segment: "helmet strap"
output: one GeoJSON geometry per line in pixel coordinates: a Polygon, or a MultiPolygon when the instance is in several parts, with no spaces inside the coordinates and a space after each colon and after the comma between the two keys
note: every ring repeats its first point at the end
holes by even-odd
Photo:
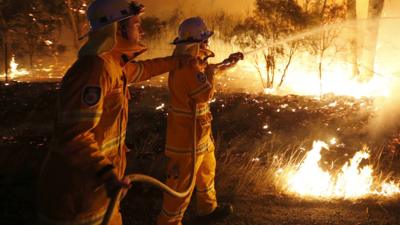
{"type": "Polygon", "coordinates": [[[128,34],[129,24],[129,19],[126,19],[119,22],[119,27],[121,34],[121,35],[124,39],[129,40],[128,34]]]}

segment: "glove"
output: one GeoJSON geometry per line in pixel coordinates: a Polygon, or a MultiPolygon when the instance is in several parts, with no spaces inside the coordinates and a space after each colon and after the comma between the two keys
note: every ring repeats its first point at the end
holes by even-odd
{"type": "Polygon", "coordinates": [[[228,58],[223,61],[223,63],[225,66],[234,65],[240,60],[243,60],[244,58],[244,54],[240,52],[235,53],[231,54],[228,58]]]}
{"type": "Polygon", "coordinates": [[[231,54],[226,60],[225,58],[222,63],[216,64],[216,65],[219,71],[223,71],[231,68],[235,66],[239,60],[243,60],[244,58],[244,54],[240,52],[239,52],[231,54]]]}

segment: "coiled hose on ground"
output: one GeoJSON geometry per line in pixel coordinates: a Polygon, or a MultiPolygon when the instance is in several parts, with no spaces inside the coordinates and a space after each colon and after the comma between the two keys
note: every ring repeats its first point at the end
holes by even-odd
{"type": "MultiPolygon", "coordinates": [[[[146,183],[156,187],[169,194],[175,197],[180,198],[186,197],[190,192],[195,183],[196,158],[197,136],[196,128],[197,122],[197,105],[196,103],[194,108],[193,123],[193,151],[192,153],[193,167],[191,175],[191,181],[189,185],[186,190],[182,192],[178,192],[172,189],[160,181],[152,177],[142,174],[130,174],[126,176],[130,181],[130,183],[146,183]]],[[[101,225],[108,225],[112,217],[118,202],[121,199],[122,189],[119,189],[110,200],[108,207],[102,221],[101,225]]]]}

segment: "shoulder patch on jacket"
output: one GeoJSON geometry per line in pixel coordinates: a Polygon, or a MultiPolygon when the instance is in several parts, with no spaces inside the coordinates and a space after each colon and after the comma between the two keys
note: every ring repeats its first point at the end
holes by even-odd
{"type": "Polygon", "coordinates": [[[83,90],[82,99],[83,103],[89,106],[93,106],[97,104],[99,102],[101,94],[101,88],[97,86],[88,86],[83,90]]]}
{"type": "Polygon", "coordinates": [[[204,73],[200,72],[198,73],[197,73],[196,77],[199,82],[201,83],[205,83],[207,81],[207,77],[204,73]]]}

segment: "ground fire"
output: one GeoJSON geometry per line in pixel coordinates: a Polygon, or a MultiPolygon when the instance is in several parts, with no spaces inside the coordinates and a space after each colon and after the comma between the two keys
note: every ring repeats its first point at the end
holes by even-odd
{"type": "Polygon", "coordinates": [[[313,144],[313,149],[306,153],[304,160],[298,166],[290,166],[295,169],[282,168],[277,171],[277,176],[281,176],[285,173],[288,191],[296,193],[301,196],[310,197],[337,198],[354,199],[369,197],[376,195],[389,197],[400,193],[399,185],[393,182],[377,182],[373,174],[374,172],[371,165],[360,166],[361,160],[366,160],[370,157],[368,149],[356,152],[354,156],[347,162],[343,166],[338,172],[324,171],[319,165],[321,158],[321,150],[329,150],[328,144],[321,141],[315,141],[313,144]]]}

